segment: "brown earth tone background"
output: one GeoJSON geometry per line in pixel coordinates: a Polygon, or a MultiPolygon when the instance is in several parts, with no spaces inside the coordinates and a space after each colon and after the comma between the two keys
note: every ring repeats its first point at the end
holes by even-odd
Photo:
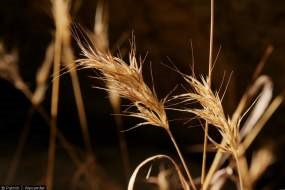
{"type": "MultiPolygon", "coordinates": [[[[207,73],[208,63],[208,56],[210,1],[202,0],[142,0],[138,1],[126,0],[109,0],[108,4],[110,20],[109,25],[110,45],[124,53],[129,50],[129,38],[133,32],[136,38],[137,52],[143,56],[147,54],[144,72],[146,79],[150,85],[150,64],[153,70],[155,87],[159,97],[163,97],[177,84],[183,84],[183,78],[165,66],[174,64],[182,71],[189,74],[192,60],[190,42],[192,41],[194,51],[196,75],[207,73]],[[119,47],[115,47],[120,38],[123,42],[119,47]]],[[[285,89],[285,36],[285,2],[281,1],[259,0],[245,0],[235,1],[222,0],[216,1],[214,51],[215,55],[221,45],[221,52],[214,70],[214,87],[218,88],[225,71],[227,77],[233,71],[231,80],[224,103],[229,114],[233,111],[246,87],[252,74],[264,51],[268,45],[274,45],[274,51],[264,69],[263,73],[271,77],[274,83],[274,95],[278,94],[285,89]]],[[[30,86],[34,87],[35,72],[42,62],[45,50],[52,37],[52,31],[54,27],[49,0],[9,0],[0,3],[0,38],[9,50],[18,49],[21,73],[30,86]]],[[[106,178],[110,179],[124,190],[124,182],[114,122],[106,93],[91,87],[103,84],[89,77],[95,73],[88,71],[80,71],[80,77],[86,109],[96,156],[106,178]]],[[[24,96],[6,81],[0,79],[0,184],[13,154],[30,106],[24,96]]],[[[48,130],[41,118],[36,114],[31,121],[32,128],[15,183],[33,184],[39,182],[43,176],[46,162],[48,139],[48,130]]],[[[269,168],[266,174],[260,181],[258,189],[262,189],[264,184],[269,184],[272,189],[284,188],[285,170],[285,146],[284,135],[285,131],[284,120],[285,108],[283,104],[267,124],[253,145],[253,149],[265,143],[273,142],[276,146],[277,162],[269,168]]],[[[136,166],[138,162],[155,153],[165,153],[170,154],[174,151],[166,136],[161,130],[150,127],[144,127],[126,133],[132,168],[136,166]]],[[[80,132],[69,75],[62,75],[61,81],[59,125],[69,140],[80,147],[82,143],[82,138],[77,136],[80,132]]],[[[199,127],[182,126],[183,121],[174,121],[171,126],[186,157],[199,167],[201,155],[188,152],[189,145],[201,143],[203,136],[199,127]]],[[[82,28],[92,29],[97,2],[90,0],[82,0],[80,6],[72,6],[72,16],[74,24],[80,24],[82,28]]],[[[67,157],[59,148],[57,160],[57,182],[60,190],[69,181],[69,175],[73,168],[67,157]]],[[[124,129],[134,126],[135,121],[129,118],[124,118],[124,129]]],[[[185,115],[169,112],[170,119],[187,117],[185,115]]],[[[49,88],[47,100],[43,103],[48,110],[51,88],[49,88]]],[[[176,92],[180,92],[184,89],[180,88],[176,92]]],[[[78,50],[75,43],[74,47],[78,50]]]]}

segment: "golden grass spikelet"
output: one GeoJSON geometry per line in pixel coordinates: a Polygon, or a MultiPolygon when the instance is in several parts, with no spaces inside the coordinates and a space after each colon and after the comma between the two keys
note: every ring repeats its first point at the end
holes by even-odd
{"type": "Polygon", "coordinates": [[[110,53],[102,53],[97,50],[89,45],[88,47],[85,47],[79,42],[83,55],[87,58],[81,59],[77,62],[84,68],[89,68],[99,70],[103,76],[99,78],[107,83],[111,84],[112,88],[110,89],[108,88],[104,90],[118,93],[122,97],[130,100],[136,108],[137,108],[138,112],[132,112],[127,115],[139,118],[146,120],[146,122],[140,123],[134,127],[137,127],[148,124],[168,129],[169,127],[164,105],[165,100],[159,101],[156,95],[145,83],[143,79],[142,70],[142,61],[138,61],[135,56],[135,48],[132,49],[129,55],[129,64],[126,63],[120,58],[112,56],[110,53]]]}
{"type": "Polygon", "coordinates": [[[209,86],[206,79],[202,77],[202,82],[191,76],[183,76],[188,84],[193,88],[194,92],[190,92],[176,96],[174,98],[182,98],[186,102],[190,101],[192,102],[196,102],[200,104],[202,108],[196,109],[187,109],[181,110],[192,113],[208,122],[210,124],[215,126],[226,141],[224,145],[219,144],[209,137],[212,142],[221,149],[226,152],[234,153],[237,149],[239,142],[239,125],[240,121],[236,122],[232,122],[230,118],[225,115],[220,98],[218,92],[213,92],[209,86]]]}

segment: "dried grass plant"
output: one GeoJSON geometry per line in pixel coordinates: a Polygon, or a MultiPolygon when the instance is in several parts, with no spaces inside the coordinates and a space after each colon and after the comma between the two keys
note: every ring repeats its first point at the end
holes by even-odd
{"type": "MultiPolygon", "coordinates": [[[[212,88],[213,56],[214,26],[214,0],[211,0],[211,11],[209,55],[209,67],[208,74],[204,77],[198,78],[183,74],[179,71],[190,87],[185,93],[176,95],[170,99],[180,102],[179,106],[189,103],[199,104],[198,108],[187,104],[183,107],[169,109],[191,113],[206,123],[201,125],[204,130],[203,155],[201,170],[201,176],[194,179],[171,131],[166,111],[166,104],[169,100],[168,96],[162,99],[158,98],[154,90],[145,83],[142,72],[143,60],[136,57],[136,50],[133,37],[128,63],[121,58],[112,54],[109,47],[108,34],[108,18],[102,3],[97,6],[94,29],[90,42],[81,42],[80,37],[75,36],[84,57],[77,61],[80,68],[97,70],[101,73],[96,77],[106,83],[105,88],[97,87],[107,91],[116,117],[117,124],[121,128],[120,104],[120,98],[128,99],[132,103],[123,115],[138,118],[142,121],[127,131],[146,125],[158,127],[166,131],[177,153],[180,163],[169,156],[161,154],[150,157],[141,162],[135,169],[130,178],[128,185],[128,190],[134,189],[138,175],[142,168],[157,160],[166,160],[171,163],[178,177],[181,188],[185,190],[193,189],[212,190],[221,189],[227,180],[231,180],[236,183],[237,189],[246,190],[253,189],[257,181],[268,166],[274,162],[274,156],[269,147],[264,147],[254,153],[250,163],[245,153],[266,123],[284,100],[284,92],[273,99],[273,83],[268,76],[259,74],[273,50],[272,45],[267,48],[254,73],[249,85],[232,115],[225,112],[222,102],[224,95],[212,88]],[[214,127],[219,133],[222,140],[217,142],[208,131],[209,127],[214,127]],[[205,164],[208,160],[207,153],[210,149],[216,153],[209,167],[205,164]]],[[[82,176],[86,177],[86,181],[91,189],[100,189],[100,178],[97,174],[97,167],[89,136],[87,120],[73,53],[70,30],[71,21],[69,0],[51,0],[53,17],[55,22],[55,31],[54,42],[47,48],[46,57],[36,76],[36,88],[34,93],[21,77],[17,61],[18,57],[16,50],[11,53],[6,52],[4,47],[0,42],[0,77],[10,82],[28,98],[32,105],[31,114],[35,110],[39,112],[51,128],[49,146],[49,151],[46,181],[49,190],[53,190],[54,169],[56,152],[56,137],[58,137],[62,145],[66,150],[77,168],[73,176],[74,182],[70,188],[77,188],[82,176]],[[59,94],[60,86],[60,70],[63,64],[70,72],[83,139],[86,149],[83,160],[57,128],[59,94]],[[41,105],[44,100],[50,73],[53,67],[53,74],[51,115],[47,114],[41,105]]],[[[160,170],[157,177],[152,177],[150,168],[146,178],[147,182],[155,184],[162,190],[170,189],[168,178],[169,170],[160,170]]],[[[5,182],[9,183],[13,180],[26,137],[27,131],[21,137],[5,182]]],[[[119,136],[123,155],[127,155],[126,147],[123,136],[119,136]]],[[[128,158],[124,158],[126,168],[125,172],[128,176],[128,158]]]]}
{"type": "Polygon", "coordinates": [[[137,111],[133,112],[128,111],[127,116],[136,117],[144,120],[144,122],[139,123],[130,129],[129,130],[146,125],[153,125],[164,129],[168,134],[171,140],[174,145],[185,171],[192,188],[196,189],[192,176],[191,176],[183,157],[169,128],[169,125],[164,106],[166,99],[159,100],[154,91],[149,88],[144,81],[142,73],[142,60],[137,60],[135,56],[135,47],[132,46],[129,56],[129,64],[125,63],[121,58],[112,56],[110,53],[102,53],[93,46],[89,44],[83,44],[78,40],[79,45],[85,58],[78,60],[79,65],[83,68],[96,69],[103,75],[99,78],[107,83],[112,84],[112,88],[102,88],[108,91],[112,91],[119,94],[122,98],[126,98],[132,102],[132,107],[136,107],[137,111]]]}
{"type": "Polygon", "coordinates": [[[206,190],[208,187],[209,183],[215,183],[215,181],[210,182],[215,174],[217,169],[221,163],[220,161],[228,158],[227,154],[231,154],[234,158],[239,176],[239,187],[242,189],[252,189],[252,182],[249,176],[247,162],[244,154],[246,150],[253,141],[265,123],[278,107],[281,103],[283,99],[283,94],[277,96],[270,105],[270,101],[272,96],[272,81],[266,76],[259,76],[254,82],[252,86],[250,86],[241,100],[239,105],[233,115],[233,117],[226,116],[222,105],[222,101],[224,94],[221,98],[218,92],[213,92],[208,83],[209,79],[202,78],[201,82],[194,77],[185,75],[183,75],[185,79],[194,91],[175,96],[174,98],[181,98],[183,102],[196,102],[200,104],[202,108],[190,108],[180,109],[180,111],[189,112],[204,120],[209,124],[216,127],[222,137],[222,142],[217,142],[208,135],[208,139],[219,149],[216,157],[213,162],[202,186],[206,190]],[[261,87],[263,88],[258,98],[242,113],[249,101],[258,92],[261,87]],[[251,111],[246,121],[241,125],[242,120],[249,111],[251,111]]]}
{"type": "MultiPolygon", "coordinates": [[[[213,56],[214,0],[211,0],[211,17],[209,59],[209,71],[207,77],[202,77],[201,81],[193,76],[183,75],[184,79],[190,86],[192,90],[183,94],[172,97],[182,103],[193,102],[199,103],[201,107],[197,108],[192,107],[179,109],[173,108],[175,110],[187,112],[194,114],[201,119],[205,120],[205,135],[203,149],[203,156],[201,178],[201,190],[221,188],[228,177],[237,182],[237,189],[253,189],[253,183],[246,157],[245,152],[266,122],[283,101],[283,94],[279,95],[271,102],[273,89],[271,80],[266,76],[260,76],[261,70],[273,49],[270,45],[252,77],[252,83],[246,91],[235,111],[232,117],[225,113],[222,103],[224,95],[220,96],[219,91],[212,90],[211,85],[213,66],[213,56]],[[208,140],[217,147],[217,153],[208,171],[206,171],[206,167],[208,140]],[[222,142],[215,141],[208,133],[208,129],[209,125],[215,127],[222,137],[222,142]],[[221,168],[222,164],[229,158],[229,165],[221,168]],[[232,171],[237,170],[237,175],[238,176],[232,171]],[[242,121],[246,118],[245,122],[242,121]]],[[[125,63],[121,58],[112,56],[109,52],[103,52],[93,44],[83,44],[78,40],[79,45],[85,58],[78,60],[79,65],[84,68],[94,69],[98,70],[102,75],[97,77],[110,85],[109,88],[102,88],[107,91],[117,93],[122,97],[130,100],[136,108],[137,112],[128,112],[127,115],[143,119],[145,122],[139,123],[131,129],[145,125],[151,125],[160,127],[166,130],[176,149],[189,181],[190,186],[184,184],[185,179],[180,181],[183,189],[196,189],[196,186],[172,134],[169,128],[168,120],[165,111],[165,99],[159,101],[153,89],[152,91],[144,82],[142,75],[142,62],[136,59],[134,45],[132,48],[129,57],[129,64],[125,63]]],[[[139,170],[148,163],[161,157],[161,154],[144,160],[135,170],[130,180],[128,188],[130,190],[134,188],[134,184],[139,170]]],[[[178,175],[181,176],[182,171],[178,170],[178,175]]]]}
{"type": "Polygon", "coordinates": [[[175,98],[183,98],[185,102],[189,101],[192,102],[194,101],[199,103],[202,108],[200,109],[193,109],[193,108],[182,110],[184,111],[192,113],[205,120],[209,124],[215,126],[221,135],[225,143],[220,144],[211,138],[209,138],[218,148],[225,152],[232,154],[237,163],[237,167],[240,178],[240,186],[243,187],[240,171],[240,168],[238,160],[238,148],[240,141],[239,132],[240,124],[240,120],[235,123],[229,118],[225,114],[222,106],[221,99],[217,93],[212,92],[212,91],[205,79],[202,78],[202,83],[193,77],[189,76],[185,76],[185,80],[193,87],[194,91],[193,93],[191,92],[176,96],[175,98]]]}

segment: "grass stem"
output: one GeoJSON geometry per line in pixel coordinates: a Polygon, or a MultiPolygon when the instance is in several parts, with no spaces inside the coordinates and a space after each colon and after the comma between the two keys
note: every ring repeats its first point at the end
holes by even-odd
{"type": "MultiPolygon", "coordinates": [[[[213,42],[214,24],[214,0],[211,0],[211,10],[210,27],[210,37],[209,54],[209,60],[208,77],[208,81],[209,88],[211,85],[212,72],[212,68],[213,60],[212,62],[213,56],[213,42]]],[[[201,179],[201,185],[203,186],[204,181],[205,177],[206,170],[207,152],[207,147],[208,141],[207,143],[208,137],[208,123],[206,120],[205,128],[204,139],[202,164],[201,179]]]]}
{"type": "Polygon", "coordinates": [[[55,50],[54,57],[53,74],[54,80],[52,84],[51,108],[51,125],[49,143],[48,157],[47,174],[46,178],[47,177],[46,181],[48,189],[51,190],[53,189],[53,184],[54,166],[55,158],[56,144],[57,124],[58,109],[59,91],[60,79],[59,81],[60,67],[62,46],[62,42],[61,38],[62,34],[60,30],[56,30],[55,41],[55,50]]]}
{"type": "Polygon", "coordinates": [[[195,185],[194,181],[191,175],[184,159],[181,152],[173,135],[171,131],[169,130],[171,129],[166,129],[167,132],[177,152],[183,166],[188,178],[190,182],[190,184],[194,190],[198,190],[197,189],[195,185]]]}
{"type": "Polygon", "coordinates": [[[235,152],[233,155],[236,162],[236,166],[239,179],[239,182],[240,190],[243,190],[243,182],[241,172],[241,167],[240,166],[238,154],[235,152]]]}
{"type": "Polygon", "coordinates": [[[75,101],[78,113],[79,120],[81,128],[84,143],[87,150],[87,154],[92,157],[93,157],[93,151],[91,141],[89,136],[89,132],[88,127],[87,118],[84,105],[82,96],[81,89],[77,72],[77,70],[72,68],[76,68],[75,61],[72,50],[70,46],[69,42],[65,42],[64,48],[65,58],[66,56],[65,63],[70,71],[70,75],[72,83],[73,90],[75,97],[75,101]]]}
{"type": "MultiPolygon", "coordinates": [[[[207,190],[210,184],[214,174],[219,166],[220,164],[221,158],[222,160],[223,152],[219,149],[218,149],[213,161],[211,165],[209,170],[208,171],[203,184],[203,190],[207,190]]],[[[225,144],[225,143],[224,139],[221,144],[225,144]]]]}

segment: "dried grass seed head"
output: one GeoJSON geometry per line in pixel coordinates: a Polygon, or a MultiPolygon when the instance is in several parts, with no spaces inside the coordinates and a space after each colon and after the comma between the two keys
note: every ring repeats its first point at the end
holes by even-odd
{"type": "Polygon", "coordinates": [[[201,82],[194,77],[185,75],[184,77],[187,83],[193,88],[193,92],[188,92],[174,97],[177,98],[182,98],[184,102],[196,102],[200,104],[202,108],[194,109],[183,109],[183,111],[189,112],[194,114],[200,118],[205,120],[210,124],[216,127],[222,136],[226,141],[226,143],[223,147],[214,141],[209,137],[211,141],[215,143],[218,147],[225,151],[233,152],[237,147],[239,140],[239,122],[236,123],[232,122],[230,118],[225,115],[222,104],[221,99],[219,96],[218,92],[213,92],[207,82],[205,78],[201,77],[201,82]]]}
{"type": "Polygon", "coordinates": [[[84,68],[88,68],[95,69],[101,72],[102,77],[98,77],[108,83],[109,83],[112,88],[105,90],[117,93],[123,98],[129,99],[133,104],[137,108],[138,112],[132,112],[127,115],[139,118],[146,120],[142,123],[139,123],[136,127],[148,124],[161,127],[168,129],[168,122],[167,117],[165,112],[164,101],[159,101],[156,95],[146,84],[143,79],[142,70],[142,61],[138,61],[135,55],[135,48],[132,49],[129,55],[129,65],[120,58],[112,56],[110,53],[103,53],[94,48],[90,44],[86,47],[79,42],[82,52],[85,57],[86,58],[78,60],[78,63],[84,68]]]}

